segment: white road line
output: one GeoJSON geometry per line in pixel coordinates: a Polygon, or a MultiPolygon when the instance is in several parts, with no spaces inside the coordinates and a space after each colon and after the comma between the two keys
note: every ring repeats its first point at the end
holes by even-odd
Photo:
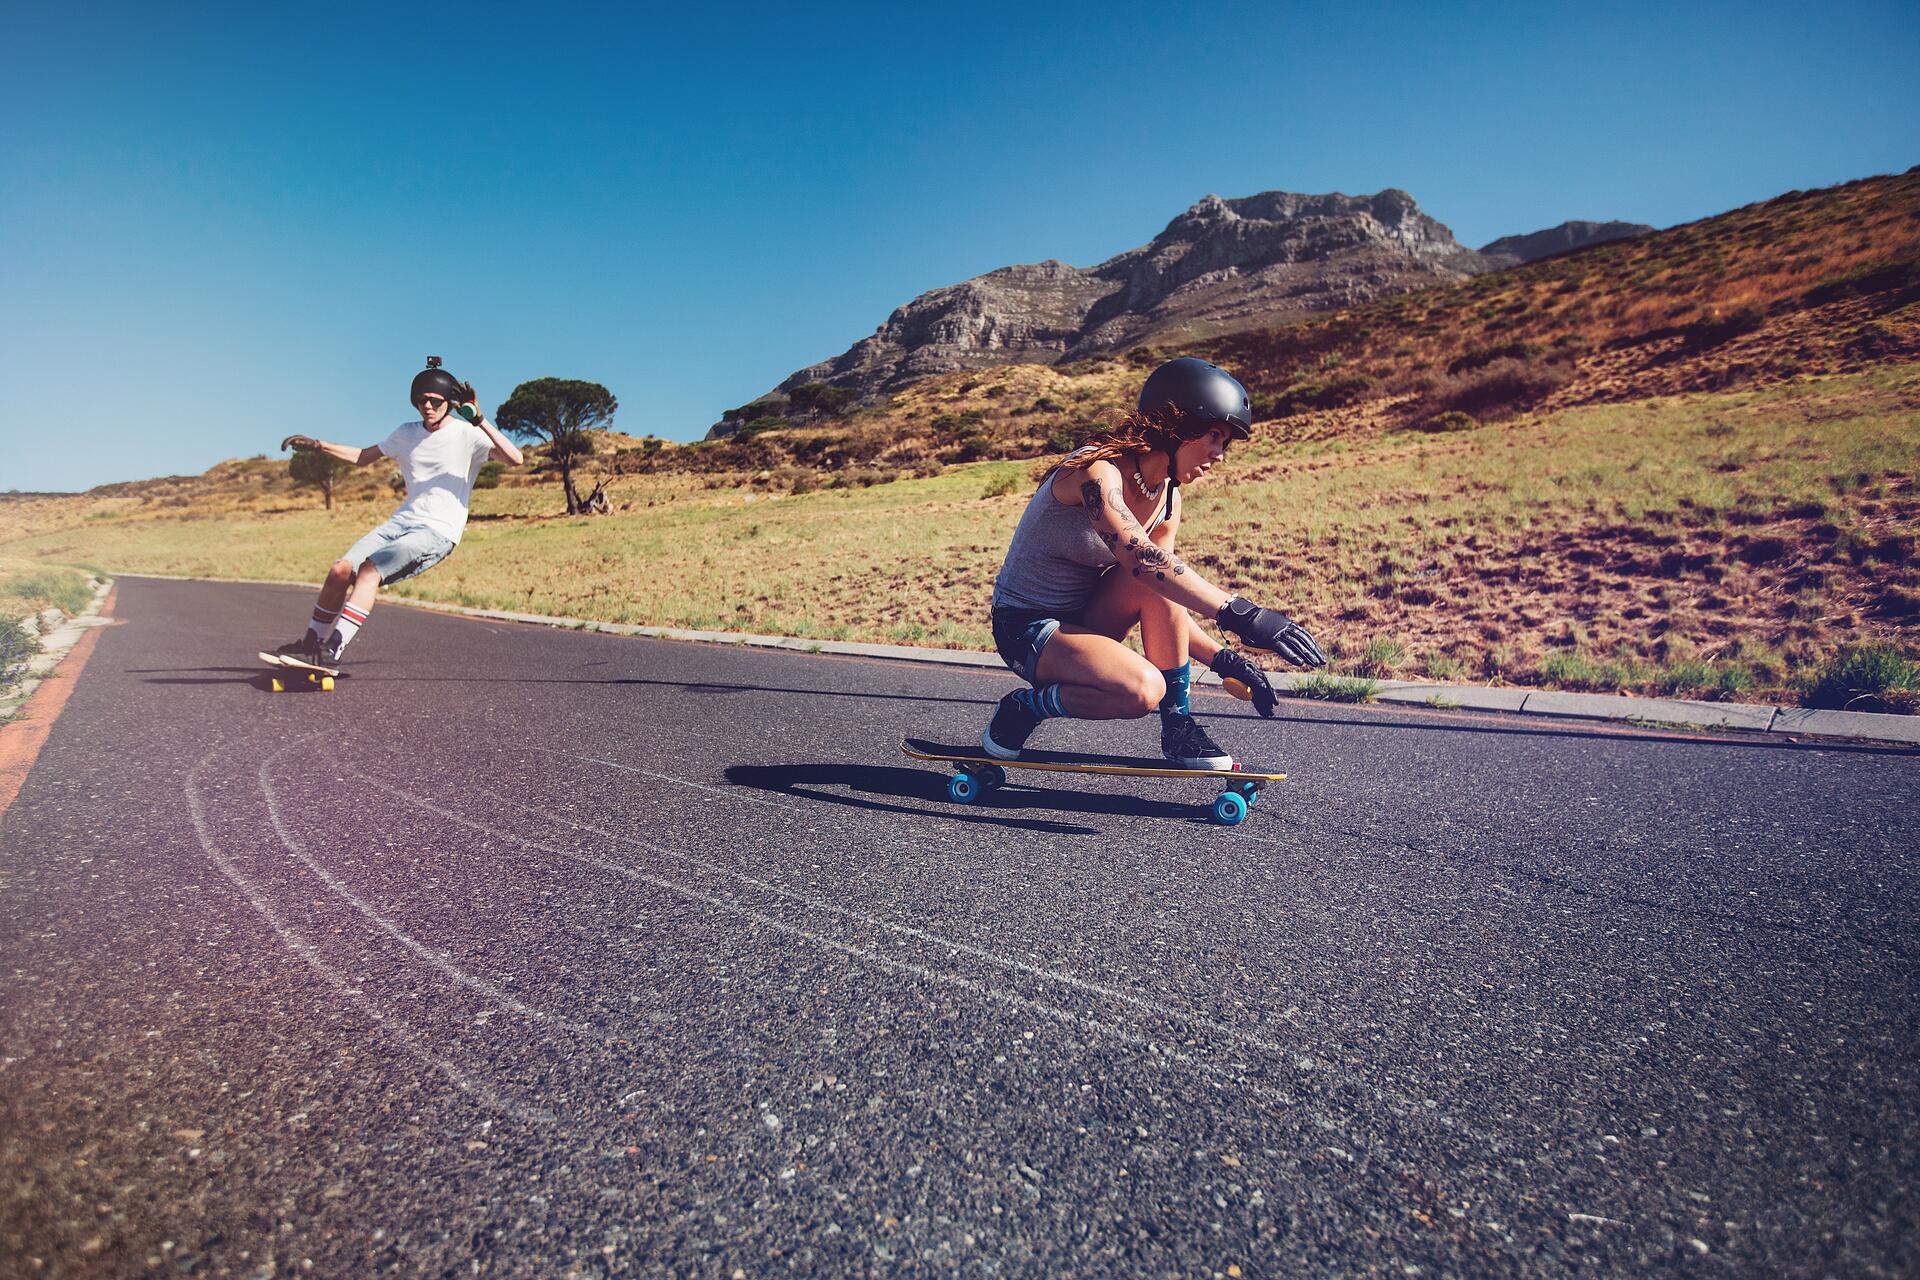
{"type": "Polygon", "coordinates": [[[218,869],[236,886],[291,951],[308,964],[325,983],[375,1021],[403,1049],[444,1075],[455,1087],[486,1106],[523,1121],[545,1125],[555,1123],[556,1117],[548,1111],[526,1108],[507,1099],[427,1047],[401,1021],[377,1007],[282,920],[278,912],[238,870],[211,837],[195,780],[218,752],[217,747],[190,770],[182,786],[198,840],[218,869]]]}
{"type": "Polygon", "coordinates": [[[1146,1051],[1151,1057],[1186,1066],[1236,1088],[1291,1107],[1300,1100],[1279,1089],[1247,1081],[1242,1075],[1106,1022],[1096,1020],[970,979],[892,957],[794,925],[736,902],[608,860],[535,841],[472,820],[425,799],[360,774],[382,790],[448,820],[518,844],[648,884],[818,945],[933,984],[957,987],[991,1000],[1146,1051]]]}
{"type": "Polygon", "coordinates": [[[447,953],[423,945],[359,896],[311,856],[288,829],[281,815],[271,778],[273,763],[282,755],[317,735],[307,735],[273,753],[261,764],[258,775],[272,825],[281,843],[306,867],[320,878],[331,890],[398,943],[419,956],[453,982],[481,994],[518,1014],[597,1040],[605,1037],[590,1027],[528,1005],[500,987],[459,967],[447,953]]]}
{"type": "Polygon", "coordinates": [[[694,855],[595,826],[566,819],[516,802],[487,788],[478,788],[500,801],[538,816],[641,848],[723,875],[802,905],[983,960],[994,965],[1073,988],[1182,1023],[1205,1028],[1245,1046],[1272,1054],[1299,1052],[1301,1047],[1281,1045],[1191,1012],[1153,1001],[1132,993],[1010,957],[962,941],[815,898],[694,855]]]}

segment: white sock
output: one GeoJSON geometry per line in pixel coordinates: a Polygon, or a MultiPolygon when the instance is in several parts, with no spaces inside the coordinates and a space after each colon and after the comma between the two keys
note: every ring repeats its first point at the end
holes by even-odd
{"type": "Polygon", "coordinates": [[[344,603],[342,607],[338,619],[334,624],[332,631],[333,639],[328,643],[338,651],[343,651],[352,640],[366,620],[368,613],[357,608],[350,603],[344,603]]]}

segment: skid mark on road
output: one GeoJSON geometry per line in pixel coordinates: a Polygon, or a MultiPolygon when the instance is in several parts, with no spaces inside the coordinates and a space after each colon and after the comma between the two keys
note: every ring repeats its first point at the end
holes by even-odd
{"type": "Polygon", "coordinates": [[[378,1024],[393,1041],[418,1060],[441,1074],[454,1086],[483,1105],[523,1121],[550,1126],[557,1118],[545,1110],[528,1108],[510,1100],[432,1050],[406,1024],[378,1007],[283,920],[279,912],[240,871],[212,838],[197,780],[219,753],[217,746],[188,771],[182,787],[198,842],[216,866],[267,922],[279,939],[296,956],[306,963],[330,988],[378,1024]]]}
{"type": "Polygon", "coordinates": [[[1157,1060],[1186,1067],[1240,1091],[1293,1107],[1302,1100],[1283,1090],[1248,1081],[1238,1073],[1121,1027],[1035,1000],[960,975],[892,957],[791,923],[735,901],[606,859],[519,836],[467,818],[440,805],[362,774],[368,783],[437,816],[492,836],[650,885],[820,946],[932,984],[959,988],[993,1001],[1142,1050],[1157,1060]]]}
{"type": "Polygon", "coordinates": [[[274,752],[259,766],[258,777],[272,826],[282,845],[336,894],[387,935],[425,961],[451,981],[479,993],[518,1014],[586,1037],[601,1038],[591,1027],[528,1005],[498,986],[459,967],[447,953],[422,944],[363,899],[313,858],[291,833],[282,817],[271,777],[272,767],[278,758],[316,735],[309,735],[274,752]]]}
{"type": "Polygon", "coordinates": [[[1301,1051],[1302,1045],[1283,1045],[1209,1019],[1196,1013],[1147,999],[1132,993],[1004,955],[966,942],[806,895],[698,856],[585,823],[578,822],[518,803],[487,788],[478,788],[493,799],[542,818],[665,856],[734,880],[818,911],[834,914],[886,932],[973,957],[1003,968],[1072,988],[1174,1021],[1206,1029],[1241,1045],[1267,1053],[1281,1054],[1301,1051]]]}
{"type": "MultiPolygon", "coordinates": [[[[1306,1102],[1297,1092],[1247,1079],[1244,1067],[1221,1066],[1113,1022],[1093,1018],[968,977],[892,956],[785,921],[732,899],[597,856],[522,837],[471,818],[365,774],[357,774],[367,783],[423,810],[473,830],[653,886],[888,970],[934,985],[949,986],[1143,1052],[1165,1069],[1183,1068],[1208,1078],[1216,1085],[1294,1109],[1306,1102]]],[[[1192,1026],[1207,1028],[1244,1047],[1261,1049],[1279,1061],[1269,1064],[1281,1071],[1297,1073],[1319,1093],[1344,1088],[1366,1096],[1400,1119],[1427,1122],[1490,1147],[1497,1145],[1491,1136],[1433,1108],[1432,1103],[1387,1091],[1356,1077],[1319,1068],[1309,1077],[1296,1055],[1303,1050],[1258,1040],[1191,1015],[1120,993],[1108,995],[1105,988],[918,931],[796,895],[715,866],[714,871],[753,883],[782,897],[899,932],[914,934],[934,945],[944,945],[1045,978],[1049,977],[1192,1026]]],[[[694,865],[712,866],[697,858],[629,837],[629,842],[694,865]]]]}

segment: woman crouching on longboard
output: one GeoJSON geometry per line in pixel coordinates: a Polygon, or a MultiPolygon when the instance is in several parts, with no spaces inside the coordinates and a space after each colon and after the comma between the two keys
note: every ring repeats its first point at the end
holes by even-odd
{"type": "Polygon", "coordinates": [[[324,667],[338,667],[343,652],[365,622],[380,588],[423,573],[452,553],[467,523],[470,496],[483,464],[493,459],[515,467],[522,463],[522,452],[478,411],[474,389],[442,369],[439,357],[429,357],[426,368],[414,376],[408,397],[421,416],[394,429],[380,444],[361,447],[332,443],[301,435],[287,436],[280,447],[316,451],[360,467],[386,457],[395,460],[405,486],[405,499],[391,517],[355,542],[330,568],[305,633],[274,652],[324,667]]]}
{"type": "Polygon", "coordinates": [[[1050,472],[1024,511],[992,593],[992,630],[997,649],[1008,666],[1031,685],[1004,696],[981,738],[985,752],[1002,759],[1016,759],[1036,727],[1047,718],[1130,719],[1159,709],[1163,755],[1177,768],[1231,768],[1233,761],[1192,717],[1189,706],[1190,657],[1247,685],[1261,714],[1271,716],[1275,697],[1266,676],[1244,656],[1208,638],[1189,612],[1209,618],[1253,647],[1274,651],[1297,665],[1322,666],[1327,660],[1309,634],[1278,611],[1261,608],[1208,583],[1173,550],[1183,510],[1178,486],[1201,478],[1223,457],[1230,442],[1250,438],[1251,412],[1245,389],[1233,376],[1206,361],[1185,357],[1164,364],[1147,379],[1135,414],[1085,442],[1050,472]],[[1144,658],[1122,643],[1136,625],[1141,631],[1144,658]]]}

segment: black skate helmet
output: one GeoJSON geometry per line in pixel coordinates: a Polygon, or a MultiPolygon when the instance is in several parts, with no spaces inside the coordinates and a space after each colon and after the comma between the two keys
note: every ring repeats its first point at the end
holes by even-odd
{"type": "Polygon", "coordinates": [[[417,407],[423,394],[441,395],[451,403],[458,401],[462,393],[462,384],[441,367],[441,357],[429,356],[424,370],[414,376],[409,393],[409,402],[417,407]]]}
{"type": "Polygon", "coordinates": [[[1210,362],[1193,357],[1179,357],[1160,365],[1148,378],[1139,397],[1138,411],[1142,416],[1158,419],[1170,408],[1177,419],[1225,424],[1234,440],[1250,439],[1252,415],[1247,391],[1235,377],[1210,362]]]}

